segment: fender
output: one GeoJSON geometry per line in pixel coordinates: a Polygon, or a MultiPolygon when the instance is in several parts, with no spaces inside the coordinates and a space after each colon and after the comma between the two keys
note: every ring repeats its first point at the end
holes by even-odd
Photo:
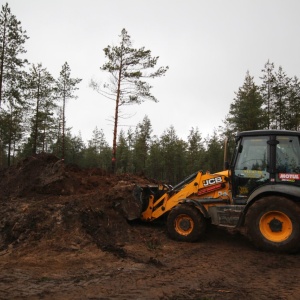
{"type": "Polygon", "coordinates": [[[203,215],[206,218],[210,218],[210,216],[207,211],[205,207],[198,201],[193,199],[183,199],[178,202],[180,203],[186,203],[191,204],[196,207],[196,208],[200,210],[200,211],[203,215]]]}
{"type": "Polygon", "coordinates": [[[245,208],[242,213],[237,226],[238,227],[244,224],[246,214],[248,210],[248,209],[259,195],[267,194],[271,192],[274,194],[275,193],[283,195],[291,196],[297,199],[298,202],[300,202],[300,187],[296,186],[289,185],[283,184],[269,184],[262,186],[255,190],[249,197],[246,204],[245,208]]]}
{"type": "Polygon", "coordinates": [[[253,198],[254,199],[261,194],[268,193],[272,192],[273,193],[283,194],[295,197],[300,203],[300,186],[295,186],[284,184],[269,184],[262,186],[255,190],[250,196],[247,201],[247,203],[246,207],[250,205],[249,204],[253,202],[253,198]]]}

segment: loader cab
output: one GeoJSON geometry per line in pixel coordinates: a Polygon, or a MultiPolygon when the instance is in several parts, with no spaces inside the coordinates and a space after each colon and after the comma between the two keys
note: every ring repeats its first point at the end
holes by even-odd
{"type": "Polygon", "coordinates": [[[300,146],[299,141],[300,133],[295,131],[263,130],[258,131],[249,131],[239,133],[236,138],[236,145],[234,155],[231,163],[232,185],[232,190],[233,202],[236,204],[246,204],[248,198],[253,192],[263,185],[280,183],[300,186],[300,146]]]}

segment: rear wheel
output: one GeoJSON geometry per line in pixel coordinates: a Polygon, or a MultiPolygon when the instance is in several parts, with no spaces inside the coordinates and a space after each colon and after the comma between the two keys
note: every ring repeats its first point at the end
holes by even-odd
{"type": "Polygon", "coordinates": [[[184,204],[180,204],[171,210],[168,217],[167,222],[167,227],[170,237],[176,240],[188,242],[192,242],[196,241],[202,237],[205,232],[206,228],[206,221],[202,213],[196,208],[192,206],[184,204]]]}
{"type": "Polygon", "coordinates": [[[250,238],[257,247],[264,250],[269,250],[279,252],[295,252],[299,250],[300,246],[300,208],[298,204],[290,200],[283,197],[276,197],[268,196],[256,202],[250,207],[246,217],[246,228],[250,238]]]}

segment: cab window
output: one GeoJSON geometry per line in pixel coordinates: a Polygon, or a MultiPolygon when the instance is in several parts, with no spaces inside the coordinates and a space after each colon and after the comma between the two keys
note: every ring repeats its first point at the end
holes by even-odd
{"type": "Polygon", "coordinates": [[[259,186],[264,184],[269,181],[270,175],[268,171],[269,161],[269,147],[268,143],[269,137],[267,136],[260,137],[244,137],[239,146],[237,150],[238,154],[237,159],[235,164],[233,180],[234,180],[234,187],[233,194],[236,199],[241,198],[239,199],[245,198],[255,189],[259,186]]]}
{"type": "Polygon", "coordinates": [[[299,138],[295,136],[288,137],[286,136],[278,136],[277,139],[278,143],[276,147],[276,170],[278,173],[295,174],[299,174],[300,172],[300,151],[299,138]]]}
{"type": "Polygon", "coordinates": [[[238,158],[235,169],[243,171],[246,170],[253,170],[266,171],[268,163],[267,160],[267,143],[268,137],[251,138],[253,137],[245,137],[241,146],[240,147],[238,158]]]}

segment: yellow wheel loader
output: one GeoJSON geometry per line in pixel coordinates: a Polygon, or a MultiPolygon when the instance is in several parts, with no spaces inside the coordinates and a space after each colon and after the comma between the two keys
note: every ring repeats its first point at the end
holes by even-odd
{"type": "Polygon", "coordinates": [[[243,229],[258,248],[265,250],[281,252],[295,252],[300,250],[300,132],[294,131],[272,130],[243,131],[237,134],[235,150],[230,164],[226,163],[225,171],[212,174],[199,171],[193,174],[175,186],[159,185],[135,186],[133,193],[136,202],[140,204],[141,209],[139,218],[145,221],[152,221],[166,216],[167,230],[171,238],[181,241],[194,242],[200,239],[204,235],[207,225],[211,224],[228,228],[243,229]]]}

